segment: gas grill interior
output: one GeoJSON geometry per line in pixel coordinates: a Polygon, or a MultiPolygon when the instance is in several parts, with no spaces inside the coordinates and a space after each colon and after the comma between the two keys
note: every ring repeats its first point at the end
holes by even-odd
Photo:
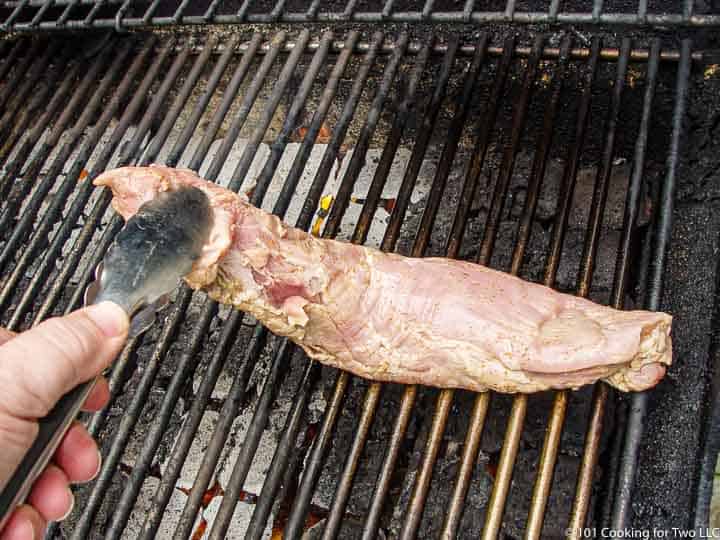
{"type": "Polygon", "coordinates": [[[619,395],[603,384],[572,391],[513,396],[375,384],[320,365],[243,314],[181,287],[149,333],[130,341],[110,372],[112,400],[106,409],[84,419],[102,447],[103,467],[94,482],[76,488],[77,505],[69,520],[50,527],[50,538],[581,538],[583,527],[687,527],[706,523],[717,442],[712,430],[715,409],[712,334],[717,244],[720,228],[717,132],[720,72],[714,51],[720,12],[709,2],[409,2],[200,0],[2,0],[0,56],[0,323],[16,332],[79,307],[94,270],[123,223],[92,179],[108,168],[155,163],[188,168],[248,196],[253,203],[312,233],[415,256],[447,256],[474,261],[619,308],[664,309],[674,314],[675,364],[659,388],[645,395],[619,395]]]}

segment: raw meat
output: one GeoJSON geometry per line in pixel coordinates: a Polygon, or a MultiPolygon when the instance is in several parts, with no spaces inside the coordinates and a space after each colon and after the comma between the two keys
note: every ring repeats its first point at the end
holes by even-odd
{"type": "Polygon", "coordinates": [[[154,166],[142,168],[127,167],[103,173],[95,182],[113,188],[113,207],[126,219],[159,193],[185,185],[196,185],[208,194],[215,215],[210,241],[185,281],[193,288],[205,290],[212,298],[252,314],[276,334],[289,337],[311,357],[368,379],[484,391],[489,389],[509,393],[578,387],[601,379],[624,391],[648,389],[660,380],[671,361],[671,316],[657,312],[616,310],[471,263],[440,258],[408,258],[342,242],[316,238],[249,204],[246,198],[204,180],[191,171],[154,166]]]}

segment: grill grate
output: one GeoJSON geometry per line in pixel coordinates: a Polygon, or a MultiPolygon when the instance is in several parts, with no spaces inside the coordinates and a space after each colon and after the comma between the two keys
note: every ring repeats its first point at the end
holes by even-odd
{"type": "Polygon", "coordinates": [[[457,2],[438,2],[427,0],[423,3],[404,2],[400,7],[395,0],[378,0],[359,3],[355,0],[322,4],[319,0],[256,2],[249,0],[210,0],[200,3],[183,0],[4,0],[0,6],[0,28],[5,31],[24,32],[42,30],[113,28],[117,30],[166,25],[187,25],[255,23],[340,23],[344,22],[379,23],[459,23],[590,24],[635,25],[661,27],[715,27],[720,25],[720,16],[710,13],[698,13],[693,0],[648,6],[648,0],[640,0],[635,10],[630,12],[608,6],[603,0],[593,0],[591,10],[581,3],[564,2],[562,10],[560,1],[542,2],[507,0],[503,2],[490,2],[488,6],[477,6],[473,0],[466,0],[460,10],[457,2]]]}
{"type": "MultiPolygon", "coordinates": [[[[685,97],[690,80],[691,42],[672,52],[656,41],[637,51],[629,38],[608,49],[596,37],[586,50],[565,37],[552,45],[541,35],[529,46],[481,33],[477,39],[415,42],[404,32],[389,44],[381,31],[367,37],[353,29],[339,43],[331,31],[318,36],[282,30],[271,35],[197,37],[145,35],[79,40],[18,38],[3,49],[1,100],[5,127],[0,136],[3,161],[0,260],[2,322],[15,331],[78,306],[93,270],[123,222],[109,210],[109,195],[94,191],[90,180],[111,165],[163,163],[191,168],[236,190],[249,190],[251,200],[307,230],[321,223],[321,234],[419,256],[431,253],[476,260],[553,286],[574,287],[579,296],[598,295],[620,308],[634,285],[638,237],[647,233],[646,306],[659,308],[685,97]],[[21,97],[40,80],[50,104],[38,115],[41,97],[24,104],[21,97]],[[614,236],[606,223],[616,198],[624,220],[614,236]],[[606,275],[608,295],[590,288],[595,276],[606,275]],[[328,193],[334,199],[324,219],[317,209],[328,193]],[[610,269],[602,269],[602,257],[614,252],[610,269]],[[642,224],[647,210],[655,214],[650,228],[642,224]],[[661,187],[655,203],[645,189],[661,187]],[[671,126],[655,119],[673,113],[671,126]]],[[[225,309],[184,287],[154,334],[130,342],[110,373],[112,404],[88,420],[91,433],[102,437],[104,460],[99,477],[79,495],[84,503],[63,530],[71,538],[172,535],[182,537],[262,536],[272,529],[296,538],[319,519],[323,538],[433,535],[493,538],[521,528],[532,538],[555,535],[569,524],[575,539],[592,511],[607,408],[614,402],[605,384],[594,391],[514,398],[364,382],[312,363],[239,312],[225,309]],[[582,453],[567,479],[552,476],[573,435],[582,453]],[[524,465],[532,471],[533,490],[524,492],[512,482],[524,465]],[[574,491],[571,509],[550,501],[564,489],[574,491]],[[536,422],[541,425],[535,447],[522,442],[536,422]]],[[[610,516],[613,526],[625,525],[646,397],[636,396],[617,475],[608,475],[608,490],[618,493],[610,516]]]]}

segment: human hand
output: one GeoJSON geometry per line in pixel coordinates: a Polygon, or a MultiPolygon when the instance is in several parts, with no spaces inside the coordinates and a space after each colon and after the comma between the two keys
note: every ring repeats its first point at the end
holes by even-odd
{"type": "MultiPolygon", "coordinates": [[[[76,386],[97,376],[113,361],[125,342],[129,321],[123,309],[109,301],[74,312],[67,316],[50,319],[26,332],[15,334],[0,328],[0,450],[0,490],[6,484],[37,436],[39,419],[45,417],[60,398],[76,386]]],[[[71,512],[74,500],[69,484],[90,481],[99,471],[101,459],[96,443],[79,422],[71,426],[59,446],[51,463],[37,478],[25,504],[16,509],[0,532],[0,540],[29,540],[42,538],[48,521],[62,520],[71,512]]],[[[84,410],[100,410],[110,397],[107,381],[101,377],[85,403],[84,410]]]]}

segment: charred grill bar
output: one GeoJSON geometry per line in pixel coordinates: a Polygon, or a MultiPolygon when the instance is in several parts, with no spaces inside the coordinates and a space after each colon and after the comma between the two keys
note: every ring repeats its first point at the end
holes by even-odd
{"type": "MultiPolygon", "coordinates": [[[[617,238],[609,303],[622,307],[640,265],[634,257],[642,212],[652,212],[647,254],[646,307],[658,310],[669,239],[686,97],[693,79],[691,65],[704,59],[688,37],[668,48],[660,39],[581,40],[539,32],[531,39],[496,34],[484,25],[476,35],[416,40],[411,31],[387,32],[387,27],[297,31],[291,25],[275,30],[198,36],[180,31],[92,37],[7,37],[0,52],[0,194],[0,314],[2,324],[16,331],[77,307],[94,268],[123,224],[109,209],[110,195],[94,189],[90,181],[110,166],[159,162],[195,169],[304,229],[415,256],[435,255],[468,258],[555,286],[565,258],[577,258],[576,294],[588,297],[599,263],[614,170],[625,158],[631,163],[623,190],[622,226],[617,238]],[[567,245],[579,183],[590,189],[580,242],[567,245]],[[655,199],[646,193],[648,162],[664,165],[655,199]],[[658,126],[657,114],[672,114],[667,130],[658,126]],[[591,183],[578,179],[596,162],[591,183]],[[537,216],[549,197],[554,211],[537,216]],[[626,114],[629,101],[639,114],[626,114]]],[[[616,438],[617,459],[596,478],[613,393],[602,383],[591,394],[557,392],[543,414],[543,438],[535,449],[523,445],[535,396],[504,397],[370,383],[320,366],[246,316],[183,288],[151,335],[130,341],[111,371],[111,405],[88,420],[90,432],[101,437],[104,459],[98,479],[79,492],[77,510],[68,523],[49,532],[74,538],[263,536],[269,528],[284,538],[299,538],[314,525],[324,538],[358,538],[435,536],[498,538],[510,507],[523,507],[521,528],[529,539],[554,535],[555,527],[570,528],[573,539],[592,518],[599,481],[613,498],[608,525],[626,527],[648,396],[634,396],[625,436],[616,438]],[[570,479],[555,479],[569,417],[578,406],[587,412],[582,425],[583,450],[570,479]],[[536,463],[526,500],[513,495],[513,478],[523,459],[536,463]],[[571,507],[550,511],[552,493],[561,488],[574,491],[571,507]],[[479,464],[494,451],[483,450],[487,438],[499,440],[494,463],[485,471],[479,464]],[[258,492],[245,491],[261,460],[264,468],[258,492]],[[219,413],[210,429],[202,426],[210,411],[219,413]],[[457,447],[452,467],[446,467],[452,441],[457,447]],[[467,516],[471,510],[482,516],[480,529],[467,516]],[[192,448],[201,437],[204,445],[198,458],[192,448]],[[360,489],[369,492],[365,505],[358,503],[360,489]],[[311,415],[319,395],[324,406],[311,415]],[[349,421],[352,436],[340,436],[349,421]]],[[[697,26],[720,25],[719,15],[696,14],[691,0],[677,13],[656,13],[642,0],[634,14],[607,12],[598,0],[587,13],[566,11],[554,0],[545,12],[522,10],[513,0],[497,11],[479,11],[471,0],[459,12],[436,10],[432,0],[414,12],[392,0],[369,7],[352,1],[329,12],[317,1],[300,7],[282,1],[261,7],[245,0],[229,14],[229,3],[213,0],[199,16],[195,3],[67,0],[0,2],[2,29],[15,32],[55,29],[155,27],[163,24],[332,22],[583,23],[697,26]]]]}

